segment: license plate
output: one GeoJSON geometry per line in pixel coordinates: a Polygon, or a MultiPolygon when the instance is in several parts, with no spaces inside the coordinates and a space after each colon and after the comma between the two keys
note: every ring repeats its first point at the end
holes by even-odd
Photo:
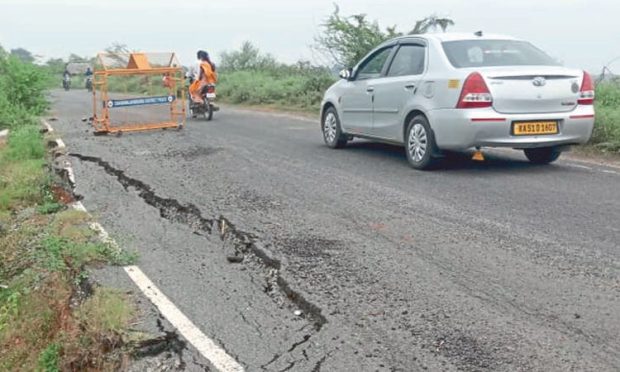
{"type": "Polygon", "coordinates": [[[216,94],[214,93],[207,93],[206,97],[209,99],[214,99],[216,98],[216,94]]]}
{"type": "Polygon", "coordinates": [[[517,136],[540,135],[559,134],[558,123],[555,121],[534,121],[530,122],[513,122],[513,134],[517,136]]]}

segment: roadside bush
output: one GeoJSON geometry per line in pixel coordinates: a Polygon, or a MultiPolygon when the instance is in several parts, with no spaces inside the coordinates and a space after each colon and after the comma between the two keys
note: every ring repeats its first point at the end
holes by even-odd
{"type": "Polygon", "coordinates": [[[312,111],[318,111],[324,91],[335,81],[335,77],[327,69],[313,66],[306,62],[289,65],[276,62],[272,56],[262,53],[250,43],[246,41],[240,50],[224,53],[219,72],[218,96],[221,101],[238,104],[278,106],[288,108],[312,111]]]}
{"type": "Polygon", "coordinates": [[[596,122],[592,140],[592,144],[605,151],[617,152],[620,151],[620,84],[610,82],[598,85],[596,91],[596,122]]]}
{"type": "Polygon", "coordinates": [[[2,157],[6,156],[7,160],[42,160],[45,155],[45,149],[41,135],[37,126],[23,126],[12,131],[9,140],[9,146],[6,152],[6,154],[0,155],[2,157]]]}
{"type": "Polygon", "coordinates": [[[12,104],[2,90],[2,85],[0,82],[0,129],[15,127],[19,125],[30,125],[35,123],[35,118],[24,106],[12,104]]]}
{"type": "Polygon", "coordinates": [[[44,157],[45,151],[41,134],[36,126],[31,125],[18,127],[10,133],[8,145],[0,154],[0,211],[12,209],[22,205],[28,205],[39,202],[42,198],[43,192],[42,187],[45,183],[46,175],[43,166],[45,162],[44,157]]]}
{"type": "Polygon", "coordinates": [[[243,71],[223,72],[220,76],[220,80],[218,88],[218,97],[223,101],[238,104],[261,105],[272,105],[311,111],[318,111],[324,91],[335,81],[330,75],[322,71],[318,71],[314,74],[289,71],[283,68],[282,73],[267,71],[243,71]]]}
{"type": "Polygon", "coordinates": [[[45,95],[45,91],[49,84],[50,78],[46,69],[29,63],[25,63],[14,57],[8,56],[4,57],[0,57],[0,128],[14,127],[22,125],[34,124],[35,116],[40,115],[47,109],[48,105],[45,95]]]}

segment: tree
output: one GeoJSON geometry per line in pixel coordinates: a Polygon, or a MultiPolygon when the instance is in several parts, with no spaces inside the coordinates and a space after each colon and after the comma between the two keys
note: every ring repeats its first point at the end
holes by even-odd
{"type": "MultiPolygon", "coordinates": [[[[382,30],[377,21],[369,21],[364,13],[350,16],[341,16],[339,7],[335,4],[335,10],[322,25],[322,33],[315,38],[315,48],[324,54],[334,63],[340,66],[347,67],[353,66],[375,47],[387,40],[404,34],[397,31],[396,25],[382,30]]],[[[434,15],[416,22],[414,29],[408,34],[419,34],[440,28],[444,31],[455,23],[451,19],[438,17],[434,15]]]]}
{"type": "Polygon", "coordinates": [[[35,57],[33,56],[31,52],[23,48],[18,48],[14,49],[11,49],[10,54],[20,59],[22,62],[27,63],[32,63],[35,61],[35,57]]]}
{"type": "Polygon", "coordinates": [[[85,63],[89,62],[89,58],[80,56],[76,54],[72,53],[71,53],[68,59],[69,62],[84,63],[85,63]]]}
{"type": "Polygon", "coordinates": [[[66,66],[66,62],[61,58],[52,58],[47,60],[45,64],[48,68],[51,73],[54,74],[62,74],[66,66]]]}
{"type": "Polygon", "coordinates": [[[439,18],[436,14],[431,16],[423,19],[416,22],[414,29],[409,32],[408,35],[418,34],[422,34],[426,33],[430,31],[437,31],[437,28],[441,28],[442,32],[446,32],[447,28],[454,25],[454,21],[448,18],[439,18]]]}
{"type": "Polygon", "coordinates": [[[372,22],[368,21],[365,14],[360,14],[349,16],[341,16],[339,7],[336,4],[334,11],[322,25],[323,30],[321,34],[315,38],[316,48],[328,56],[332,61],[341,66],[352,66],[358,61],[374,47],[389,38],[398,35],[394,27],[386,29],[385,31],[381,30],[377,22],[372,22]]]}
{"type": "Polygon", "coordinates": [[[125,66],[128,61],[128,55],[132,52],[127,45],[121,43],[115,42],[105,49],[105,51],[109,60],[104,61],[107,64],[117,64],[120,66],[125,66]]]}
{"type": "Polygon", "coordinates": [[[240,49],[235,51],[227,52],[222,53],[220,67],[225,70],[233,71],[244,70],[263,70],[276,68],[278,64],[274,57],[269,54],[262,54],[258,48],[248,41],[245,41],[240,49]]]}
{"type": "Polygon", "coordinates": [[[120,54],[129,54],[132,52],[131,51],[127,45],[117,42],[113,42],[110,46],[105,49],[106,53],[117,55],[120,54]]]}
{"type": "Polygon", "coordinates": [[[8,55],[5,49],[0,45],[0,58],[4,58],[8,55]]]}

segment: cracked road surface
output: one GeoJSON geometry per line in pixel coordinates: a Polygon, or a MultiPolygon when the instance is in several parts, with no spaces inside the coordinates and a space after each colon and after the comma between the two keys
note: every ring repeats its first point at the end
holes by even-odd
{"type": "Polygon", "coordinates": [[[55,126],[69,148],[77,180],[77,191],[84,203],[124,248],[139,252],[139,267],[196,325],[250,371],[414,371],[418,370],[567,371],[618,371],[620,359],[620,172],[596,167],[576,167],[566,160],[551,166],[531,166],[519,152],[490,152],[484,164],[456,157],[434,172],[417,172],[409,169],[402,149],[357,140],[340,152],[324,147],[317,122],[286,116],[224,108],[212,122],[190,121],[184,130],[95,137],[81,118],[89,115],[90,97],[85,91],[57,92],[53,94],[55,126]]]}

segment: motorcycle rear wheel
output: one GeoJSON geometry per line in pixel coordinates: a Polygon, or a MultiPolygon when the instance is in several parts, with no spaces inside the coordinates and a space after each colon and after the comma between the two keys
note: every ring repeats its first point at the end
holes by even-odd
{"type": "Polygon", "coordinates": [[[207,121],[211,121],[213,118],[214,109],[212,104],[207,104],[207,106],[204,116],[207,121]]]}

